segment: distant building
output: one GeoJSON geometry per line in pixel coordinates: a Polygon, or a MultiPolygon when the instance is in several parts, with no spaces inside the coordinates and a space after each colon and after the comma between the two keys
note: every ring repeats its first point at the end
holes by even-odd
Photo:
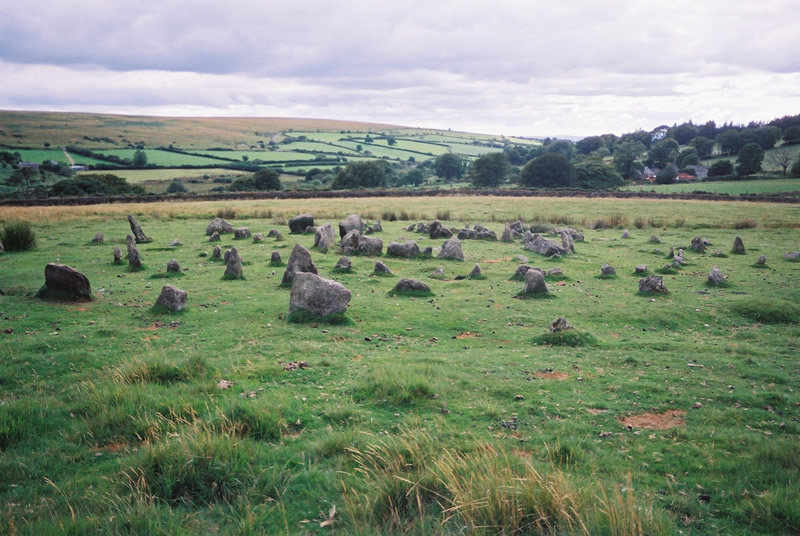
{"type": "Polygon", "coordinates": [[[697,180],[697,177],[688,173],[679,173],[677,177],[675,178],[676,182],[688,182],[692,181],[697,180]]]}
{"type": "Polygon", "coordinates": [[[707,178],[708,174],[708,167],[701,165],[689,165],[685,168],[694,170],[697,179],[703,179],[707,178]]]}
{"type": "Polygon", "coordinates": [[[70,164],[69,169],[76,172],[88,171],[88,167],[83,165],[71,165],[70,164]]]}
{"type": "Polygon", "coordinates": [[[38,170],[40,166],[39,163],[33,162],[26,162],[22,161],[18,164],[20,168],[28,168],[36,170],[38,170]]]}

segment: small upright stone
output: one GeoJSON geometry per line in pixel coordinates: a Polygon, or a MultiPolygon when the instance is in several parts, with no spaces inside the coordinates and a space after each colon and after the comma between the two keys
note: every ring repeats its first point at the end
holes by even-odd
{"type": "Polygon", "coordinates": [[[131,235],[126,235],[126,242],[128,254],[128,260],[130,268],[138,269],[142,267],[141,261],[139,253],[134,237],[131,235]]]}
{"type": "Polygon", "coordinates": [[[705,253],[707,242],[706,240],[699,236],[693,238],[691,242],[690,249],[691,249],[699,253],[705,253]]]}
{"type": "Polygon", "coordinates": [[[546,294],[548,291],[543,274],[538,270],[530,269],[525,274],[525,284],[522,293],[524,295],[546,294]]]}
{"type": "Polygon", "coordinates": [[[277,232],[274,237],[276,242],[279,241],[283,241],[283,235],[279,232],[277,232]]]}
{"type": "Polygon", "coordinates": [[[628,230],[626,229],[623,230],[622,239],[626,239],[630,238],[630,234],[628,230]]]}
{"type": "Polygon", "coordinates": [[[392,273],[390,269],[382,262],[376,262],[373,273],[379,275],[391,275],[392,273]]]}
{"type": "Polygon", "coordinates": [[[178,247],[182,245],[179,239],[174,239],[169,245],[169,247],[178,247]]]}
{"type": "Polygon", "coordinates": [[[648,270],[648,266],[644,264],[640,264],[635,267],[635,273],[646,273],[648,270]]]}
{"type": "Polygon", "coordinates": [[[98,232],[91,241],[93,243],[103,243],[104,241],[104,233],[100,232],[98,232]]]}
{"type": "Polygon", "coordinates": [[[483,277],[481,269],[479,265],[480,264],[475,264],[475,265],[467,277],[470,279],[479,279],[483,277]]]}
{"type": "Polygon", "coordinates": [[[550,324],[550,332],[554,332],[553,333],[566,330],[572,328],[564,317],[559,317],[550,324]]]}
{"type": "Polygon", "coordinates": [[[92,300],[90,281],[86,276],[72,267],[62,264],[50,263],[45,266],[45,286],[39,292],[40,297],[49,297],[82,300],[92,300]]]}
{"type": "Polygon", "coordinates": [[[711,271],[708,276],[708,282],[710,285],[717,286],[726,285],[726,279],[724,275],[719,268],[714,267],[711,271]]]}
{"type": "Polygon", "coordinates": [[[616,272],[614,268],[608,264],[603,264],[601,268],[601,276],[606,277],[610,277],[616,275],[616,272]]]}
{"type": "Polygon", "coordinates": [[[181,272],[181,268],[179,264],[176,260],[173,259],[167,262],[166,271],[170,273],[177,273],[181,272]]]}
{"type": "Polygon", "coordinates": [[[244,239],[249,238],[251,237],[251,233],[249,229],[244,227],[243,228],[239,228],[235,229],[234,234],[234,239],[244,239]]]}
{"type": "Polygon", "coordinates": [[[123,262],[122,259],[122,253],[120,248],[118,247],[114,247],[113,252],[113,263],[116,264],[120,264],[123,262]]]}
{"type": "Polygon", "coordinates": [[[275,236],[279,234],[279,233],[280,232],[273,228],[267,233],[267,237],[270,238],[274,238],[275,236]]]}
{"type": "Polygon", "coordinates": [[[561,231],[560,236],[561,234],[562,245],[563,249],[564,249],[568,252],[574,253],[575,251],[573,238],[571,234],[567,231],[561,231]]]}
{"type": "Polygon", "coordinates": [[[254,244],[255,243],[259,243],[263,242],[264,238],[262,234],[260,233],[256,233],[252,236],[254,244]]]}
{"type": "Polygon", "coordinates": [[[215,245],[213,248],[211,258],[213,260],[217,260],[221,259],[221,255],[222,255],[220,247],[215,245]]]}
{"type": "Polygon", "coordinates": [[[156,301],[156,305],[164,307],[171,311],[181,311],[185,309],[187,305],[187,292],[171,285],[164,285],[156,301]]]}
{"type": "Polygon", "coordinates": [[[349,255],[357,253],[359,240],[361,236],[361,232],[357,228],[347,232],[341,239],[340,246],[341,244],[341,250],[344,255],[349,255]]]}
{"type": "Polygon", "coordinates": [[[427,231],[431,239],[441,238],[450,239],[453,235],[452,231],[448,228],[443,225],[439,220],[435,220],[427,226],[427,231]]]}
{"type": "Polygon", "coordinates": [[[526,264],[520,264],[516,269],[513,275],[512,274],[512,279],[520,280],[524,280],[526,273],[532,268],[526,264]]]}
{"type": "Polygon", "coordinates": [[[352,263],[350,258],[346,256],[342,256],[337,262],[334,268],[338,271],[343,272],[352,272],[352,263]]]}
{"type": "Polygon", "coordinates": [[[324,225],[316,228],[314,240],[314,246],[323,253],[327,253],[327,251],[335,246],[335,237],[333,227],[329,222],[324,225]]]}
{"type": "Polygon", "coordinates": [[[437,267],[434,271],[429,277],[435,279],[442,280],[446,279],[446,276],[443,267],[437,267]]]}
{"type": "Polygon", "coordinates": [[[800,252],[796,251],[785,253],[784,257],[786,260],[794,262],[800,260],[800,252]]]}
{"type": "Polygon", "coordinates": [[[767,261],[766,255],[762,255],[757,259],[756,264],[760,266],[766,265],[766,261],[767,261]]]}
{"type": "Polygon", "coordinates": [[[372,231],[373,233],[378,232],[383,232],[381,221],[380,220],[373,224],[372,227],[372,231]]]}
{"type": "Polygon", "coordinates": [[[745,254],[745,248],[743,244],[743,241],[740,236],[736,236],[733,243],[732,252],[735,254],[745,254]]]}
{"type": "Polygon", "coordinates": [[[234,247],[225,252],[224,258],[226,262],[226,269],[223,276],[224,279],[243,279],[243,273],[242,260],[236,247],[234,247]]]}
{"type": "Polygon", "coordinates": [[[652,235],[649,240],[650,243],[660,244],[661,242],[660,238],[656,235],[652,235]]]}
{"type": "Polygon", "coordinates": [[[501,237],[501,241],[505,243],[509,243],[513,242],[514,232],[511,227],[509,223],[506,223],[501,237]]]}
{"type": "Polygon", "coordinates": [[[209,239],[210,242],[220,241],[221,239],[220,235],[218,231],[214,231],[211,235],[209,239]]]}
{"type": "Polygon", "coordinates": [[[283,264],[281,256],[279,252],[274,250],[271,254],[270,260],[270,264],[274,266],[280,266],[283,264]]]}

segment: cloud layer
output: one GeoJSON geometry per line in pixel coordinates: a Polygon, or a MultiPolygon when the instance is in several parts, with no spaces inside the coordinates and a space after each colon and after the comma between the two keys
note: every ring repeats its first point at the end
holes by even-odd
{"type": "Polygon", "coordinates": [[[508,134],[539,135],[617,133],[685,120],[747,121],[800,112],[800,61],[793,0],[767,0],[757,3],[671,1],[667,3],[636,1],[601,3],[585,0],[560,3],[516,2],[407,1],[402,3],[321,1],[288,3],[245,1],[228,3],[176,0],[134,2],[45,0],[5,7],[0,30],[0,108],[69,110],[176,115],[296,116],[362,120],[508,134]]]}

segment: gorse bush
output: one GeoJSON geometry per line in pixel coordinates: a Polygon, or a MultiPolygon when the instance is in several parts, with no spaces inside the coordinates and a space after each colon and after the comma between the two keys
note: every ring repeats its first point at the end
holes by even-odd
{"type": "Polygon", "coordinates": [[[37,245],[36,236],[30,223],[21,221],[12,221],[6,223],[0,233],[0,242],[6,251],[24,251],[36,248],[37,245]]]}

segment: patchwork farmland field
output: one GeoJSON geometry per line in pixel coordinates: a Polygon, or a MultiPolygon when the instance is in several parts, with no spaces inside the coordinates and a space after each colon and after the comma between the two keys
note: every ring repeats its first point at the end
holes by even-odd
{"type": "Polygon", "coordinates": [[[0,534],[72,533],[367,534],[383,533],[704,534],[793,534],[799,525],[797,480],[800,464],[799,264],[783,257],[800,248],[796,206],[639,200],[443,197],[177,203],[34,208],[3,207],[2,226],[14,220],[31,222],[39,247],[0,256],[0,534]],[[434,248],[434,258],[352,257],[353,273],[336,273],[337,253],[313,250],[313,235],[290,235],[285,221],[302,211],[314,213],[317,223],[336,223],[352,212],[383,224],[382,242],[409,240],[434,248]],[[270,266],[270,254],[277,250],[286,262],[295,243],[309,248],[320,275],[341,282],[353,293],[345,324],[286,323],[290,290],[279,286],[285,266],[270,266]],[[573,227],[586,236],[573,253],[553,260],[522,249],[521,242],[462,240],[465,263],[435,259],[442,242],[405,228],[438,217],[454,228],[481,222],[500,236],[505,221],[518,220],[546,235],[555,227],[573,227]],[[211,260],[206,224],[218,214],[256,234],[278,229],[285,240],[256,243],[223,235],[222,250],[236,246],[244,260],[244,280],[223,281],[224,262],[211,260]],[[88,276],[95,296],[91,303],[48,302],[35,297],[47,262],[68,263],[88,276]],[[527,255],[530,267],[561,268],[564,275],[548,277],[549,299],[517,299],[524,283],[510,279],[521,262],[516,255],[527,255]],[[145,269],[136,272],[112,263],[111,248],[124,246],[130,212],[154,241],[139,246],[145,269]],[[189,291],[188,310],[170,315],[152,307],[164,283],[189,291]],[[404,276],[428,282],[432,297],[391,296],[390,289],[404,276]],[[635,266],[663,276],[667,295],[641,295],[635,266]],[[561,339],[549,337],[548,325],[561,315],[574,327],[561,339]],[[685,266],[663,270],[671,246],[685,249],[685,266]],[[729,278],[724,286],[708,286],[707,274],[716,266],[729,278]],[[696,235],[713,243],[704,254],[687,249],[696,235]],[[379,259],[395,273],[390,278],[371,275],[379,259]],[[745,255],[730,253],[736,234],[744,240],[745,255]],[[169,277],[164,266],[177,259],[183,271],[169,277]],[[461,279],[478,263],[484,279],[461,279]],[[616,268],[616,277],[599,277],[604,262],[616,268]],[[105,244],[90,243],[96,232],[105,232],[105,244]],[[440,266],[444,279],[429,277],[440,266]]]}

